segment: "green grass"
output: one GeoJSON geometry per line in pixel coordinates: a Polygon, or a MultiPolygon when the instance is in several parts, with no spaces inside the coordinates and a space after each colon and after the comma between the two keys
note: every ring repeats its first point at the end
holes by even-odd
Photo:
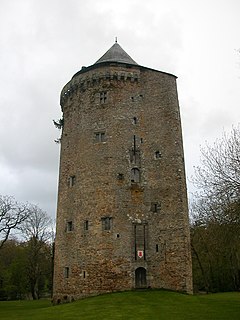
{"type": "Polygon", "coordinates": [[[31,301],[18,301],[0,302],[0,320],[37,320],[41,319],[48,320],[53,320],[98,319],[103,320],[107,319],[146,320],[165,319],[169,320],[176,319],[184,319],[219,320],[223,319],[230,320],[240,320],[240,293],[233,292],[204,295],[195,295],[191,296],[178,293],[157,290],[155,291],[141,291],[117,293],[109,294],[88,298],[68,304],[52,306],[49,300],[31,301]]]}

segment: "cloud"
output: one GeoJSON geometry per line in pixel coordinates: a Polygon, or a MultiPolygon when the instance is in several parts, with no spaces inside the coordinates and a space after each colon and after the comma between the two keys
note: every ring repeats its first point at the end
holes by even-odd
{"type": "Polygon", "coordinates": [[[182,118],[187,169],[188,174],[193,166],[198,160],[199,152],[198,146],[206,140],[213,140],[221,135],[223,127],[227,129],[239,120],[239,72],[235,50],[240,47],[238,34],[240,26],[238,14],[240,8],[239,1],[234,0],[224,1],[162,1],[124,0],[120,1],[106,0],[60,0],[21,0],[2,0],[0,15],[0,68],[1,72],[0,85],[0,117],[1,121],[0,132],[0,194],[10,194],[21,200],[27,200],[37,203],[54,216],[56,201],[59,155],[59,147],[53,142],[60,134],[53,126],[52,120],[61,118],[59,96],[62,88],[83,65],[91,65],[108,50],[117,35],[120,44],[139,64],[175,74],[179,77],[178,87],[182,118]]]}

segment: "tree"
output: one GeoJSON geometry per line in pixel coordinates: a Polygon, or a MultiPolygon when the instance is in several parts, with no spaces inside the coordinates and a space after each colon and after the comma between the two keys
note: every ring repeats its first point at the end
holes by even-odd
{"type": "Polygon", "coordinates": [[[15,239],[11,239],[6,241],[4,246],[0,252],[0,300],[22,299],[27,297],[29,290],[26,273],[26,251],[24,243],[22,243],[15,239]]]}
{"type": "Polygon", "coordinates": [[[195,199],[191,206],[192,210],[192,237],[193,267],[195,278],[197,278],[198,286],[213,291],[240,290],[240,182],[240,127],[231,129],[233,130],[228,134],[224,133],[222,138],[216,141],[212,146],[208,145],[201,149],[201,166],[195,167],[195,176],[193,180],[196,186],[201,189],[195,195],[195,199]]]}
{"type": "Polygon", "coordinates": [[[23,222],[28,218],[29,214],[29,205],[24,203],[20,203],[15,200],[14,197],[10,196],[1,196],[0,194],[0,249],[2,248],[4,244],[8,239],[11,232],[13,230],[20,227],[23,222]]]}
{"type": "MultiPolygon", "coordinates": [[[[24,222],[21,227],[22,233],[26,239],[27,259],[27,273],[29,281],[31,293],[33,299],[39,299],[41,292],[45,290],[45,285],[51,285],[51,272],[52,268],[51,263],[52,263],[51,250],[51,243],[49,243],[52,239],[52,222],[49,216],[36,205],[32,205],[30,209],[30,213],[28,217],[24,222]]],[[[51,288],[48,288],[50,292],[51,288]]]]}
{"type": "Polygon", "coordinates": [[[195,175],[193,182],[204,191],[204,195],[216,199],[220,202],[224,200],[232,201],[233,200],[240,199],[240,126],[233,128],[228,136],[225,132],[222,138],[216,141],[213,146],[208,145],[204,148],[201,149],[201,166],[195,167],[195,175]]]}

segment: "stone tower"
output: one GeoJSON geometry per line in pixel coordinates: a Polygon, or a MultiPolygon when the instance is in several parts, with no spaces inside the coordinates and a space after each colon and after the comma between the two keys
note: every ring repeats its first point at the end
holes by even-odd
{"type": "Polygon", "coordinates": [[[54,288],[53,301],[57,303],[106,292],[129,290],[136,288],[162,288],[188,292],[192,292],[192,279],[188,211],[181,127],[175,75],[140,66],[116,43],[94,64],[88,67],[82,67],[62,90],[61,101],[64,122],[61,141],[61,148],[54,275],[54,288]]]}

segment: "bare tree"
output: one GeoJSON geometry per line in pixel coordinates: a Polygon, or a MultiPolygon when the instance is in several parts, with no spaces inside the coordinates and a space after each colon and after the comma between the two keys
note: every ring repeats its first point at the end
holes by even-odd
{"type": "Polygon", "coordinates": [[[30,205],[29,210],[29,214],[27,218],[24,222],[21,227],[21,231],[22,231],[24,237],[28,240],[32,238],[36,238],[39,241],[45,242],[52,238],[52,221],[45,211],[44,211],[36,205],[30,205]]]}
{"type": "Polygon", "coordinates": [[[26,203],[20,203],[15,200],[14,197],[10,196],[1,196],[0,194],[0,250],[4,244],[8,239],[12,230],[19,228],[22,224],[28,218],[29,214],[29,205],[26,203]]]}
{"type": "Polygon", "coordinates": [[[204,148],[201,149],[201,166],[195,167],[195,176],[193,179],[194,184],[202,189],[204,194],[207,196],[211,195],[213,197],[224,200],[228,198],[233,199],[240,199],[240,126],[233,128],[229,135],[224,133],[222,138],[216,141],[213,146],[208,145],[204,148]]]}

